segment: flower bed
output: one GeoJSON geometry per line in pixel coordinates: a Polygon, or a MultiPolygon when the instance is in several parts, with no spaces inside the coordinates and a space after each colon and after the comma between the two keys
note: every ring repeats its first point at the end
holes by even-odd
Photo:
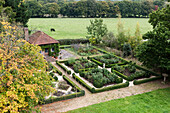
{"type": "Polygon", "coordinates": [[[97,68],[97,64],[93,63],[94,62],[89,62],[88,60],[84,58],[79,58],[81,59],[71,59],[67,61],[65,61],[65,65],[69,66],[69,67],[75,71],[77,73],[78,73],[80,69],[91,68],[97,68]]]}

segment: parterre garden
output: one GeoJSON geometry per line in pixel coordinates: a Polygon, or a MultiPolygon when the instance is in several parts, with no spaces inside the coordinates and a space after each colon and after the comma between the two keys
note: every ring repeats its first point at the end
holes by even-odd
{"type": "MultiPolygon", "coordinates": [[[[73,44],[75,45],[67,46],[62,46],[62,49],[64,49],[69,52],[75,54],[79,57],[62,60],[57,60],[56,63],[61,69],[67,73],[67,75],[73,78],[92,93],[96,93],[111,90],[120,88],[127,87],[131,84],[135,85],[147,82],[161,78],[161,76],[149,70],[135,64],[135,63],[126,60],[121,57],[114,55],[114,53],[110,53],[104,50],[98,48],[94,46],[78,44],[73,44]]],[[[63,99],[63,96],[55,98],[54,97],[49,99],[48,98],[48,103],[50,102],[77,97],[77,92],[72,92],[72,93],[70,98],[70,94],[66,95],[63,99]],[[60,98],[62,99],[57,99],[60,98]]],[[[71,83],[72,86],[77,88],[79,93],[80,93],[79,96],[83,96],[85,94],[84,90],[82,90],[76,85],[67,77],[63,76],[69,85],[71,83]]],[[[60,71],[56,69],[58,73],[62,75],[60,71]]]]}

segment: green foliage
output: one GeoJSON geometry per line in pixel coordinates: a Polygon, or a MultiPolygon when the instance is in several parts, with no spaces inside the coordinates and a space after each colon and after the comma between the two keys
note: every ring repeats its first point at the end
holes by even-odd
{"type": "Polygon", "coordinates": [[[162,73],[163,72],[168,72],[168,71],[170,68],[170,58],[169,60],[170,52],[170,45],[168,39],[169,41],[170,33],[170,25],[169,20],[170,16],[169,14],[170,8],[168,5],[167,7],[162,9],[163,10],[158,10],[149,15],[150,17],[149,21],[153,27],[153,31],[150,31],[148,32],[144,35],[143,36],[144,39],[148,39],[149,40],[140,45],[139,46],[136,50],[136,57],[137,57],[139,61],[143,62],[143,65],[147,66],[149,68],[160,69],[162,73]]]}
{"type": "Polygon", "coordinates": [[[128,40],[126,36],[123,24],[121,21],[121,15],[119,15],[119,20],[117,26],[117,30],[118,34],[117,35],[118,45],[119,47],[118,48],[122,50],[122,48],[125,42],[129,41],[128,40]]]}
{"type": "Polygon", "coordinates": [[[28,14],[30,14],[28,10],[27,6],[24,1],[20,0],[18,0],[14,2],[10,0],[5,0],[4,8],[5,7],[11,7],[13,12],[15,12],[15,17],[12,13],[12,16],[9,17],[10,19],[14,18],[16,22],[20,22],[21,23],[25,26],[28,26],[26,25],[30,17],[30,15],[28,14]]]}
{"type": "Polygon", "coordinates": [[[51,18],[52,17],[57,17],[59,13],[59,8],[58,4],[54,3],[48,3],[44,5],[43,8],[45,14],[49,14],[51,18]]]}
{"type": "Polygon", "coordinates": [[[123,48],[123,57],[127,57],[132,54],[132,50],[130,44],[128,43],[124,43],[123,48]]]}
{"type": "Polygon", "coordinates": [[[115,73],[111,73],[106,69],[102,69],[97,68],[93,69],[89,69],[88,72],[82,72],[81,71],[80,76],[83,77],[93,84],[96,88],[100,88],[104,86],[105,85],[109,84],[118,83],[122,82],[122,79],[118,78],[118,77],[115,73]]]}
{"type": "Polygon", "coordinates": [[[161,78],[163,77],[161,76],[156,76],[158,77],[147,78],[140,80],[134,80],[133,84],[136,85],[148,82],[160,79],[161,78]]]}
{"type": "Polygon", "coordinates": [[[58,77],[54,76],[56,77],[52,77],[56,80],[54,81],[58,81],[58,77]]]}
{"type": "Polygon", "coordinates": [[[95,38],[95,40],[96,44],[100,43],[101,39],[102,41],[103,35],[104,37],[107,33],[108,32],[107,27],[104,23],[103,25],[103,20],[101,19],[95,19],[94,21],[92,20],[91,19],[90,24],[87,28],[87,33],[91,36],[86,38],[89,38],[90,41],[90,38],[95,38]]]}
{"type": "Polygon", "coordinates": [[[39,46],[43,49],[41,50],[45,50],[45,48],[48,48],[48,55],[51,56],[58,57],[59,54],[58,54],[60,50],[59,51],[60,47],[58,46],[60,46],[58,42],[57,44],[43,45],[39,46]],[[52,47],[54,50],[54,52],[51,51],[52,47]]]}
{"type": "MultiPolygon", "coordinates": [[[[107,91],[120,88],[127,87],[129,86],[129,82],[123,83],[121,83],[114,85],[102,88],[96,89],[91,87],[87,84],[80,78],[74,74],[73,73],[73,78],[85,87],[92,93],[96,93],[100,92],[107,91]]],[[[119,79],[115,81],[121,80],[121,82],[124,81],[120,78],[117,78],[119,79]]]]}
{"type": "Polygon", "coordinates": [[[117,37],[114,36],[113,32],[110,32],[108,33],[103,37],[102,42],[103,42],[105,46],[110,47],[118,48],[118,41],[117,37]]]}

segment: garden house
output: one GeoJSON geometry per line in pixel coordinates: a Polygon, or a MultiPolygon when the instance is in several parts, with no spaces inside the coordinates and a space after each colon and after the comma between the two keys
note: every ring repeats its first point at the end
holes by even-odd
{"type": "Polygon", "coordinates": [[[43,50],[39,52],[43,54],[43,55],[47,55],[57,57],[59,54],[59,41],[56,40],[51,37],[45,33],[41,31],[38,31],[34,33],[30,36],[28,36],[26,32],[28,31],[26,29],[25,32],[25,39],[30,43],[35,45],[39,45],[42,49],[43,50]]]}

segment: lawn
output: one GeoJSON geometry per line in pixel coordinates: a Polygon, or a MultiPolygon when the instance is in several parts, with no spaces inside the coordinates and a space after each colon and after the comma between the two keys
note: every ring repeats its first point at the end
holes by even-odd
{"type": "Polygon", "coordinates": [[[167,89],[161,89],[146,93],[132,96],[115,100],[112,100],[107,102],[96,104],[86,107],[78,109],[71,111],[67,112],[70,113],[170,113],[170,88],[165,88],[167,89]]]}
{"type": "MultiPolygon", "coordinates": [[[[87,32],[86,27],[90,24],[90,20],[95,20],[92,18],[31,18],[28,23],[29,27],[29,29],[34,30],[40,30],[46,33],[52,37],[56,39],[67,39],[84,38],[87,34],[87,32]],[[51,32],[50,29],[53,28],[57,31],[55,32],[51,32]]],[[[122,18],[122,22],[124,23],[125,30],[131,29],[130,30],[132,31],[129,33],[134,34],[136,26],[136,23],[139,22],[140,26],[141,34],[143,34],[152,29],[152,26],[148,23],[148,19],[144,18],[122,18]]],[[[118,19],[116,18],[103,18],[104,22],[107,26],[109,31],[111,31],[115,33],[113,34],[117,34],[117,25],[118,19]]]]}

